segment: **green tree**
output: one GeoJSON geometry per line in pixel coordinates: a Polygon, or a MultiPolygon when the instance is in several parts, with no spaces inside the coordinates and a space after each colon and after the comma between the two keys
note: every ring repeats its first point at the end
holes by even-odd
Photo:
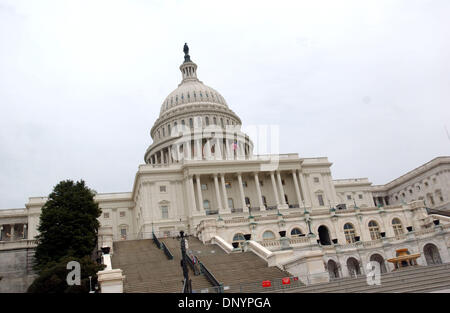
{"type": "Polygon", "coordinates": [[[90,290],[90,286],[93,290],[97,280],[96,273],[104,268],[105,265],[97,264],[90,259],[90,257],[86,256],[82,258],[76,258],[72,256],[67,256],[62,258],[57,262],[52,261],[47,263],[46,267],[41,270],[39,277],[34,280],[27,290],[28,293],[88,293],[90,290]],[[67,263],[71,261],[76,261],[80,263],[80,285],[75,285],[69,286],[66,279],[70,271],[67,268],[67,263]],[[91,281],[90,283],[89,276],[91,276],[91,281]]]}
{"type": "Polygon", "coordinates": [[[79,181],[75,183],[71,180],[65,180],[57,184],[50,195],[48,200],[42,208],[38,230],[38,245],[35,252],[35,260],[34,269],[39,273],[50,266],[60,262],[61,258],[68,256],[79,258],[91,255],[97,244],[97,236],[99,224],[98,219],[101,213],[97,203],[94,202],[94,192],[88,188],[83,180],[79,181]]]}

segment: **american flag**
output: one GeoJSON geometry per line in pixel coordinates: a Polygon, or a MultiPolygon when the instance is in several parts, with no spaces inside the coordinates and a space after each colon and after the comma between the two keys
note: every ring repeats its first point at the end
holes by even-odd
{"type": "Polygon", "coordinates": [[[233,150],[237,150],[238,146],[236,140],[233,144],[233,150]]]}

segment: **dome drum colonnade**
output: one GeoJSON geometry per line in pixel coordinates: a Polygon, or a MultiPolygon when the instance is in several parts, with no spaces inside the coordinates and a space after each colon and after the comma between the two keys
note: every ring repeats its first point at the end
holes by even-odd
{"type": "Polygon", "coordinates": [[[146,151],[144,159],[147,164],[160,165],[167,165],[185,160],[206,160],[210,159],[221,160],[231,160],[248,159],[252,158],[253,144],[248,136],[241,131],[241,120],[227,105],[224,98],[215,90],[198,80],[196,71],[198,66],[189,59],[187,44],[185,46],[185,62],[179,67],[182,74],[182,81],[174,91],[168,95],[162,104],[159,117],[150,131],[151,136],[154,141],[146,151]]]}

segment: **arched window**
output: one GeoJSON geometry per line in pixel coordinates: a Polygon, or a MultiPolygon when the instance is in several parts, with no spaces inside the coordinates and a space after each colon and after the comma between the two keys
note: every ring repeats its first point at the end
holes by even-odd
{"type": "Polygon", "coordinates": [[[217,125],[217,121],[216,117],[213,117],[213,124],[216,125],[217,125]]]}
{"type": "Polygon", "coordinates": [[[169,123],[168,126],[168,135],[171,135],[171,127],[169,123]]]}
{"type": "Polygon", "coordinates": [[[234,208],[234,203],[232,198],[228,198],[228,207],[230,208],[234,208]]]}
{"type": "Polygon", "coordinates": [[[400,235],[404,233],[403,227],[401,222],[398,218],[394,218],[392,221],[392,225],[394,232],[395,236],[396,236],[400,235]]]}
{"type": "Polygon", "coordinates": [[[206,126],[209,126],[209,117],[205,117],[205,122],[206,126]]]}
{"type": "Polygon", "coordinates": [[[298,237],[302,235],[302,233],[300,229],[299,228],[295,228],[291,230],[291,236],[294,237],[298,237]]]}
{"type": "Polygon", "coordinates": [[[379,226],[376,221],[373,221],[373,220],[369,222],[368,227],[369,225],[369,229],[370,235],[372,240],[377,240],[381,238],[379,227],[379,226]]]}
{"type": "Polygon", "coordinates": [[[193,123],[193,119],[191,118],[189,118],[189,125],[192,129],[194,127],[193,123]]]}
{"type": "Polygon", "coordinates": [[[233,242],[244,242],[245,240],[244,235],[242,233],[238,233],[234,235],[233,238],[233,242]]]}
{"type": "Polygon", "coordinates": [[[221,126],[224,127],[224,123],[223,118],[220,118],[221,126]]]}
{"type": "Polygon", "coordinates": [[[271,231],[265,231],[263,234],[263,240],[274,240],[275,238],[275,236],[273,232],[271,231]]]}
{"type": "Polygon", "coordinates": [[[353,243],[356,241],[355,238],[355,230],[352,224],[350,223],[346,223],[344,226],[344,232],[347,244],[348,243],[353,243]]]}
{"type": "Polygon", "coordinates": [[[210,208],[210,204],[209,200],[204,200],[203,202],[203,206],[205,210],[209,210],[210,208]]]}

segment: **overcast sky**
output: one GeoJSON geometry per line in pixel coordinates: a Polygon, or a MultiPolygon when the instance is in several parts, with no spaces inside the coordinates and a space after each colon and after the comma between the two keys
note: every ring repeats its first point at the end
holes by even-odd
{"type": "Polygon", "coordinates": [[[219,91],[246,125],[273,124],[280,126],[282,153],[298,153],[302,157],[327,156],[332,163],[333,178],[367,177],[375,184],[383,184],[438,156],[450,154],[450,87],[450,1],[379,1],[179,1],[42,1],[0,0],[0,208],[22,208],[31,196],[47,196],[59,180],[83,178],[90,187],[100,192],[131,191],[135,174],[151,141],[149,131],[159,114],[161,103],[182,79],[178,66],[183,62],[183,43],[189,43],[191,59],[197,63],[199,80],[219,91]]]}

